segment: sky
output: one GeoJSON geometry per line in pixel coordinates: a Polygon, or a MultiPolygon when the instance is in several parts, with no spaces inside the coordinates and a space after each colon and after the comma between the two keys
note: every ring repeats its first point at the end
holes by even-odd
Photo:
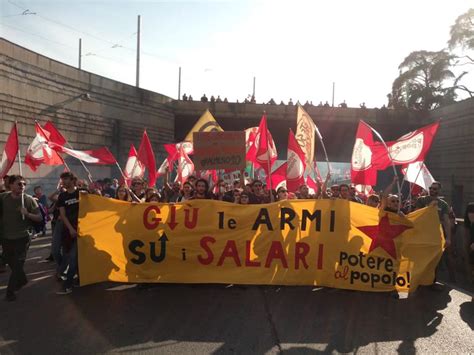
{"type": "MultiPolygon", "coordinates": [[[[85,1],[0,0],[0,32],[2,37],[41,54],[73,66],[78,66],[78,40],[82,38],[82,69],[135,86],[137,25],[137,15],[141,15],[141,44],[140,87],[175,98],[178,96],[178,71],[182,68],[181,92],[198,99],[204,94],[225,97],[232,102],[244,100],[253,91],[253,78],[256,78],[256,102],[299,100],[302,104],[308,100],[315,104],[327,101],[331,102],[333,81],[335,85],[335,105],[345,100],[350,107],[357,107],[364,101],[368,107],[380,107],[385,104],[393,81],[399,74],[398,66],[409,53],[416,50],[439,50],[446,47],[450,28],[458,16],[474,6],[474,0],[413,0],[379,1],[375,0],[329,1],[127,1],[119,0],[85,1]]],[[[474,81],[468,76],[465,83],[473,89],[474,81]]]]}

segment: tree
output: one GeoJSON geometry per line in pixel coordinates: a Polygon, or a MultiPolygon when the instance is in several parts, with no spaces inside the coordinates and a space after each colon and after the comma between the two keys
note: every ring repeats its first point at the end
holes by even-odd
{"type": "Polygon", "coordinates": [[[444,50],[435,52],[422,50],[410,53],[399,66],[400,74],[393,83],[392,88],[392,92],[389,98],[389,106],[394,108],[405,107],[418,110],[430,110],[444,104],[454,103],[456,96],[456,90],[451,86],[445,87],[447,80],[457,80],[450,68],[456,57],[444,50]]]}
{"type": "MultiPolygon", "coordinates": [[[[474,9],[469,9],[467,12],[459,16],[456,20],[450,31],[450,39],[448,43],[449,48],[452,52],[458,48],[462,50],[462,55],[457,56],[457,61],[453,64],[457,67],[468,65],[474,65],[474,60],[473,56],[469,55],[470,51],[474,50],[474,9]]],[[[474,91],[472,91],[460,83],[461,79],[469,72],[463,71],[457,78],[453,87],[456,90],[461,90],[467,92],[473,98],[474,91]]]]}
{"type": "MultiPolygon", "coordinates": [[[[450,34],[450,39],[448,43],[450,49],[453,49],[458,46],[464,49],[474,49],[474,9],[469,9],[467,12],[461,15],[456,19],[455,24],[451,27],[450,34]]],[[[468,58],[473,62],[473,59],[468,58]]]]}

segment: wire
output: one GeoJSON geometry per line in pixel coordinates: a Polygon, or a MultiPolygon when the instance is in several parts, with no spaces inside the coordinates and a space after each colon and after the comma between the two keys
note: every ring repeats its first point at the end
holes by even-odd
{"type": "Polygon", "coordinates": [[[10,25],[3,23],[0,22],[0,25],[8,27],[20,32],[21,32],[34,36],[38,37],[46,41],[69,48],[76,49],[76,48],[67,44],[55,41],[40,35],[36,33],[32,33],[24,30],[15,26],[10,25]]]}

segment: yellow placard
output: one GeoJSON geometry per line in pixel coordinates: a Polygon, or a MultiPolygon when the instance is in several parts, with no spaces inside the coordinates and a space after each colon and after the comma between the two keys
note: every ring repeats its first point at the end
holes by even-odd
{"type": "Polygon", "coordinates": [[[441,256],[444,243],[436,209],[432,206],[403,217],[363,205],[342,200],[294,200],[262,205],[241,205],[209,200],[194,200],[178,204],[133,204],[93,195],[81,195],[78,236],[80,279],[82,285],[105,281],[132,282],[207,283],[287,285],[315,285],[366,291],[414,291],[418,285],[427,285],[432,283],[436,266],[441,256]]]}

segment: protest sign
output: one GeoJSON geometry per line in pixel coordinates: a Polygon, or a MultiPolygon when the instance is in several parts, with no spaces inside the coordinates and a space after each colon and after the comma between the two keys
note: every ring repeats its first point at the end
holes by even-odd
{"type": "Polygon", "coordinates": [[[82,285],[105,281],[132,282],[204,283],[286,285],[315,285],[366,291],[413,291],[419,286],[433,283],[435,268],[441,256],[444,243],[436,209],[431,206],[403,217],[367,206],[343,200],[285,201],[270,204],[245,206],[210,200],[193,200],[180,204],[134,204],[93,195],[81,195],[78,236],[80,279],[82,285]]]}
{"type": "Polygon", "coordinates": [[[245,143],[245,131],[226,131],[224,132],[194,132],[194,162],[196,170],[226,169],[231,170],[238,170],[245,169],[246,164],[245,157],[246,152],[245,143]]]}

